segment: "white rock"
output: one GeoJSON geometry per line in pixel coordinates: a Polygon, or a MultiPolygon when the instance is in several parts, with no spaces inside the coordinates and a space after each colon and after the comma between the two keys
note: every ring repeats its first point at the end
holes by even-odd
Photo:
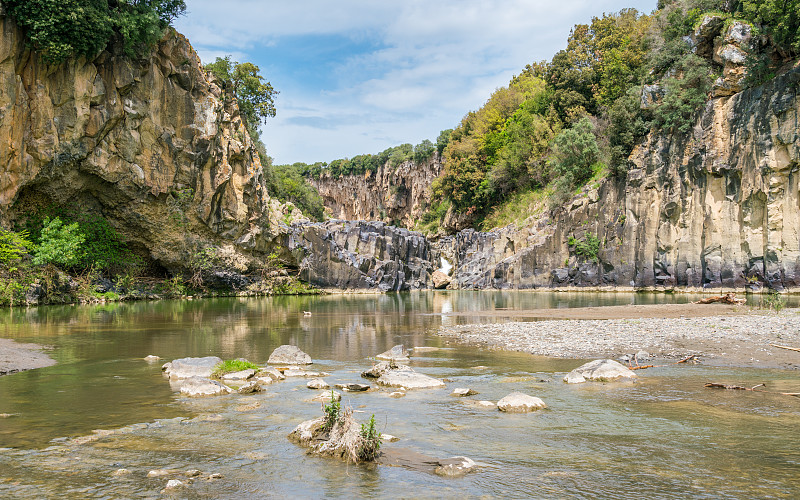
{"type": "Polygon", "coordinates": [[[217,381],[201,377],[192,377],[184,380],[180,387],[181,394],[192,397],[209,396],[223,395],[232,392],[230,388],[217,381]]]}
{"type": "Polygon", "coordinates": [[[311,364],[313,363],[312,358],[297,347],[292,345],[282,345],[275,349],[268,359],[268,364],[287,364],[298,365],[311,364]]]}
{"type": "Polygon", "coordinates": [[[381,433],[380,438],[382,441],[387,442],[396,442],[400,440],[398,437],[388,434],[381,433]]]}
{"type": "Polygon", "coordinates": [[[256,376],[260,377],[267,376],[271,378],[275,381],[285,380],[286,377],[279,371],[277,369],[270,367],[260,369],[256,376]]]}
{"type": "Polygon", "coordinates": [[[261,392],[262,388],[258,381],[253,380],[238,388],[237,392],[240,394],[248,394],[252,393],[261,392]]]}
{"type": "Polygon", "coordinates": [[[159,356],[153,355],[149,355],[145,357],[144,360],[148,362],[153,362],[157,361],[161,359],[159,356]]]}
{"type": "Polygon", "coordinates": [[[256,370],[252,369],[248,369],[240,371],[225,374],[222,377],[222,379],[227,381],[230,380],[232,381],[237,380],[237,381],[250,379],[256,374],[256,370]]]}
{"type": "Polygon", "coordinates": [[[333,392],[333,399],[336,401],[341,401],[341,393],[334,391],[324,391],[319,394],[313,398],[313,401],[320,401],[326,403],[331,403],[331,395],[333,392]]]}
{"type": "Polygon", "coordinates": [[[565,383],[580,383],[588,381],[596,381],[605,382],[619,380],[634,380],[638,377],[634,372],[618,362],[610,359],[602,359],[589,362],[569,372],[564,378],[565,383]]]}
{"type": "Polygon", "coordinates": [[[326,389],[330,387],[329,384],[322,379],[318,378],[315,378],[307,382],[307,387],[311,389],[326,389]]]}
{"type": "Polygon", "coordinates": [[[478,392],[473,390],[469,388],[455,388],[451,394],[453,396],[464,397],[478,394],[478,392]]]}
{"type": "Polygon", "coordinates": [[[365,378],[378,378],[388,371],[392,370],[409,371],[414,371],[406,365],[399,364],[393,364],[387,361],[383,361],[373,365],[371,368],[361,373],[361,376],[365,378]]]}
{"type": "Polygon", "coordinates": [[[119,476],[131,474],[129,470],[124,468],[120,468],[113,472],[112,476],[119,476]]]}
{"type": "Polygon", "coordinates": [[[320,378],[325,377],[331,374],[324,372],[309,371],[304,369],[298,368],[289,368],[283,371],[283,375],[288,378],[289,377],[303,377],[320,378]]]}
{"type": "Polygon", "coordinates": [[[202,474],[203,473],[199,470],[195,469],[192,469],[185,471],[184,475],[187,477],[196,477],[202,474]]]}
{"type": "Polygon", "coordinates": [[[488,408],[492,408],[496,406],[494,402],[485,400],[482,400],[475,403],[479,406],[480,406],[488,408]]]}
{"type": "Polygon", "coordinates": [[[164,490],[169,490],[182,487],[184,486],[184,483],[178,480],[173,479],[168,481],[164,490]]]}
{"type": "Polygon", "coordinates": [[[406,394],[406,393],[401,391],[397,391],[389,394],[390,397],[395,398],[400,398],[405,396],[406,394]]]}
{"type": "Polygon", "coordinates": [[[546,404],[539,398],[531,396],[518,392],[514,392],[501,399],[497,404],[498,409],[501,411],[513,413],[523,413],[533,411],[540,409],[546,408],[546,404]]]}
{"type": "Polygon", "coordinates": [[[382,375],[377,381],[377,385],[392,387],[402,387],[406,389],[411,389],[434,388],[445,387],[445,383],[438,379],[409,370],[390,370],[382,375]]]}
{"type": "Polygon", "coordinates": [[[154,470],[150,470],[147,475],[148,478],[162,477],[170,474],[170,471],[163,469],[158,469],[154,470]]]}
{"type": "Polygon", "coordinates": [[[398,361],[409,361],[408,352],[403,345],[396,345],[389,350],[376,356],[377,359],[385,360],[389,361],[393,360],[398,361]]]}
{"type": "Polygon", "coordinates": [[[449,477],[460,477],[472,471],[477,465],[474,461],[466,457],[454,457],[438,461],[440,465],[434,471],[437,475],[449,477]]]}
{"type": "Polygon", "coordinates": [[[219,357],[213,356],[198,358],[191,358],[191,357],[176,359],[163,365],[162,370],[171,378],[181,379],[193,377],[203,377],[207,378],[211,376],[214,367],[223,361],[219,357]]]}

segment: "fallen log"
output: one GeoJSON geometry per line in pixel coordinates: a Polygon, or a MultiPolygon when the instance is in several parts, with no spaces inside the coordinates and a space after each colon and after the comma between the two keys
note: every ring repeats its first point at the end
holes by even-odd
{"type": "Polygon", "coordinates": [[[768,344],[771,346],[782,349],[800,352],[800,348],[791,347],[787,346],[783,346],[775,344],[768,344]]]}
{"type": "Polygon", "coordinates": [[[766,387],[766,385],[762,383],[751,387],[747,387],[736,385],[731,385],[719,383],[710,383],[705,383],[704,387],[708,388],[712,388],[730,390],[740,390],[756,392],[762,393],[773,394],[796,397],[800,397],[800,393],[772,392],[774,391],[760,390],[757,388],[762,387],[766,387]]]}
{"type": "Polygon", "coordinates": [[[736,298],[734,293],[726,293],[728,294],[717,296],[709,297],[693,302],[693,304],[704,304],[719,303],[735,305],[739,304],[743,304],[747,301],[744,299],[736,298]]]}

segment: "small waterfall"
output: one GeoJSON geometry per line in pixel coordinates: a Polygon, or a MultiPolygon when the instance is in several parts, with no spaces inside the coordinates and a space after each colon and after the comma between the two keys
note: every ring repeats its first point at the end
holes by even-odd
{"type": "Polygon", "coordinates": [[[438,270],[449,276],[452,270],[453,266],[453,265],[448,262],[444,257],[440,257],[440,262],[441,266],[438,270]]]}

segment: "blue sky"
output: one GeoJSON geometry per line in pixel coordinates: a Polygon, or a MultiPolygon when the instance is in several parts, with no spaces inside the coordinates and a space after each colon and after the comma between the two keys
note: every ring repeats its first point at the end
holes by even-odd
{"type": "Polygon", "coordinates": [[[390,146],[436,138],[441,129],[454,128],[468,111],[480,108],[494,89],[503,86],[528,63],[548,59],[564,46],[572,25],[589,22],[592,17],[631,6],[646,14],[655,8],[655,0],[565,0],[558,2],[535,0],[340,0],[332,3],[319,0],[292,1],[246,0],[187,0],[188,13],[174,23],[190,40],[204,62],[212,62],[217,56],[232,55],[235,60],[252,62],[260,67],[262,75],[281,93],[276,98],[277,115],[260,128],[269,154],[279,163],[327,161],[367,153],[376,153],[390,146]]]}

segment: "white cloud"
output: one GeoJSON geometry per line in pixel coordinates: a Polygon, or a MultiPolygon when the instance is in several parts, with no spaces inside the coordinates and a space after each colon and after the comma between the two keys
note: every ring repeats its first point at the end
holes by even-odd
{"type": "Polygon", "coordinates": [[[441,129],[455,127],[466,112],[479,107],[496,87],[503,86],[528,63],[549,58],[564,45],[573,24],[589,22],[591,18],[632,5],[646,12],[655,7],[655,1],[585,0],[566,0],[557,4],[542,0],[409,0],[401,1],[341,0],[334,4],[317,0],[288,2],[187,0],[189,14],[177,23],[206,61],[225,53],[234,53],[239,61],[257,57],[260,50],[291,37],[331,35],[375,43],[376,49],[366,53],[347,55],[332,63],[325,87],[308,90],[274,83],[281,92],[278,101],[278,116],[262,128],[266,145],[278,162],[321,161],[378,151],[403,142],[417,143],[426,138],[434,139],[441,129]]]}

